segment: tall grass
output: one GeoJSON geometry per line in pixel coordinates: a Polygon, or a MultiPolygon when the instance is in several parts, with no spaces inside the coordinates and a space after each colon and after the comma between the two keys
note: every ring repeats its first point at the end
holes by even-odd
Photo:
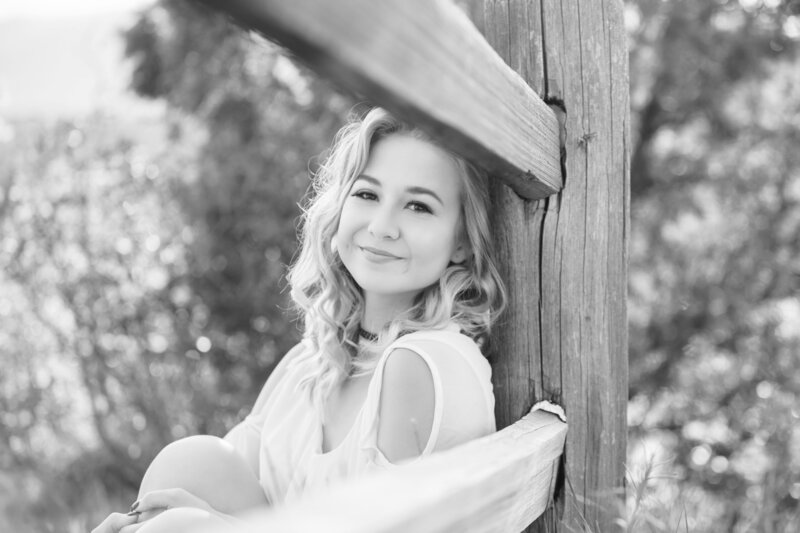
{"type": "Polygon", "coordinates": [[[685,491],[681,489],[677,475],[672,470],[672,460],[659,460],[653,455],[649,455],[643,463],[630,467],[626,467],[626,489],[620,488],[614,490],[609,494],[600,494],[593,497],[577,494],[574,490],[569,479],[566,479],[567,505],[573,505],[580,520],[580,525],[562,523],[562,527],[571,533],[610,533],[601,529],[600,524],[590,523],[581,510],[587,506],[599,508],[603,513],[611,513],[616,517],[614,521],[620,530],[635,533],[689,533],[696,521],[691,515],[691,506],[686,504],[691,498],[691,491],[685,491]]]}

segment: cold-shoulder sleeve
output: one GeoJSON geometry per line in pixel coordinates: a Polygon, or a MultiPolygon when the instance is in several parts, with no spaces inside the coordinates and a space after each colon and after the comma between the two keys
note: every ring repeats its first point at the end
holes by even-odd
{"type": "Polygon", "coordinates": [[[231,444],[243,458],[257,476],[259,475],[259,455],[261,444],[261,434],[267,412],[264,408],[271,393],[284,375],[288,366],[303,350],[303,344],[299,343],[292,348],[281,360],[272,371],[257,398],[251,412],[225,435],[224,440],[231,444]]]}
{"type": "Polygon", "coordinates": [[[385,381],[386,363],[393,351],[400,349],[412,351],[422,359],[429,369],[434,391],[433,414],[430,435],[420,455],[410,461],[416,460],[437,451],[445,450],[495,431],[494,400],[491,382],[491,368],[477,346],[470,338],[451,330],[439,330],[413,333],[400,338],[388,348],[379,361],[365,406],[365,421],[369,423],[369,428],[365,433],[364,447],[375,465],[381,467],[393,466],[378,447],[381,406],[381,390],[385,381]]]}
{"type": "Polygon", "coordinates": [[[404,348],[395,348],[388,356],[383,371],[379,404],[377,444],[383,455],[393,462],[418,456],[430,440],[435,414],[435,389],[430,368],[426,361],[415,352],[404,348]]]}

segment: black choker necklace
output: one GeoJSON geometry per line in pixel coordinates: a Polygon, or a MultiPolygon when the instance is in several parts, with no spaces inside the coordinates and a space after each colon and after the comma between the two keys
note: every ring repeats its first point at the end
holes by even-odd
{"type": "Polygon", "coordinates": [[[359,326],[358,331],[358,337],[362,338],[371,342],[375,342],[378,338],[378,334],[370,332],[366,330],[359,326]]]}

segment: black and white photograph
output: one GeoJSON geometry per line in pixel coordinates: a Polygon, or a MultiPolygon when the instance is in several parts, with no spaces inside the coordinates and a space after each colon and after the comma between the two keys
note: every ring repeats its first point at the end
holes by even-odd
{"type": "Polygon", "coordinates": [[[0,0],[0,531],[12,533],[799,533],[800,529],[800,0],[0,0]]]}

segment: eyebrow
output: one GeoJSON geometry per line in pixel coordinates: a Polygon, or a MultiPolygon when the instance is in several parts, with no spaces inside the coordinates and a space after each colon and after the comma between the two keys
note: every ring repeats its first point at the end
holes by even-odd
{"type": "MultiPolygon", "coordinates": [[[[440,197],[432,190],[424,187],[418,186],[407,187],[406,191],[413,194],[423,194],[428,195],[432,197],[438,201],[442,206],[444,203],[440,197]]],[[[365,174],[361,174],[355,180],[364,180],[378,187],[382,187],[381,182],[377,179],[369,175],[365,174]]]]}

